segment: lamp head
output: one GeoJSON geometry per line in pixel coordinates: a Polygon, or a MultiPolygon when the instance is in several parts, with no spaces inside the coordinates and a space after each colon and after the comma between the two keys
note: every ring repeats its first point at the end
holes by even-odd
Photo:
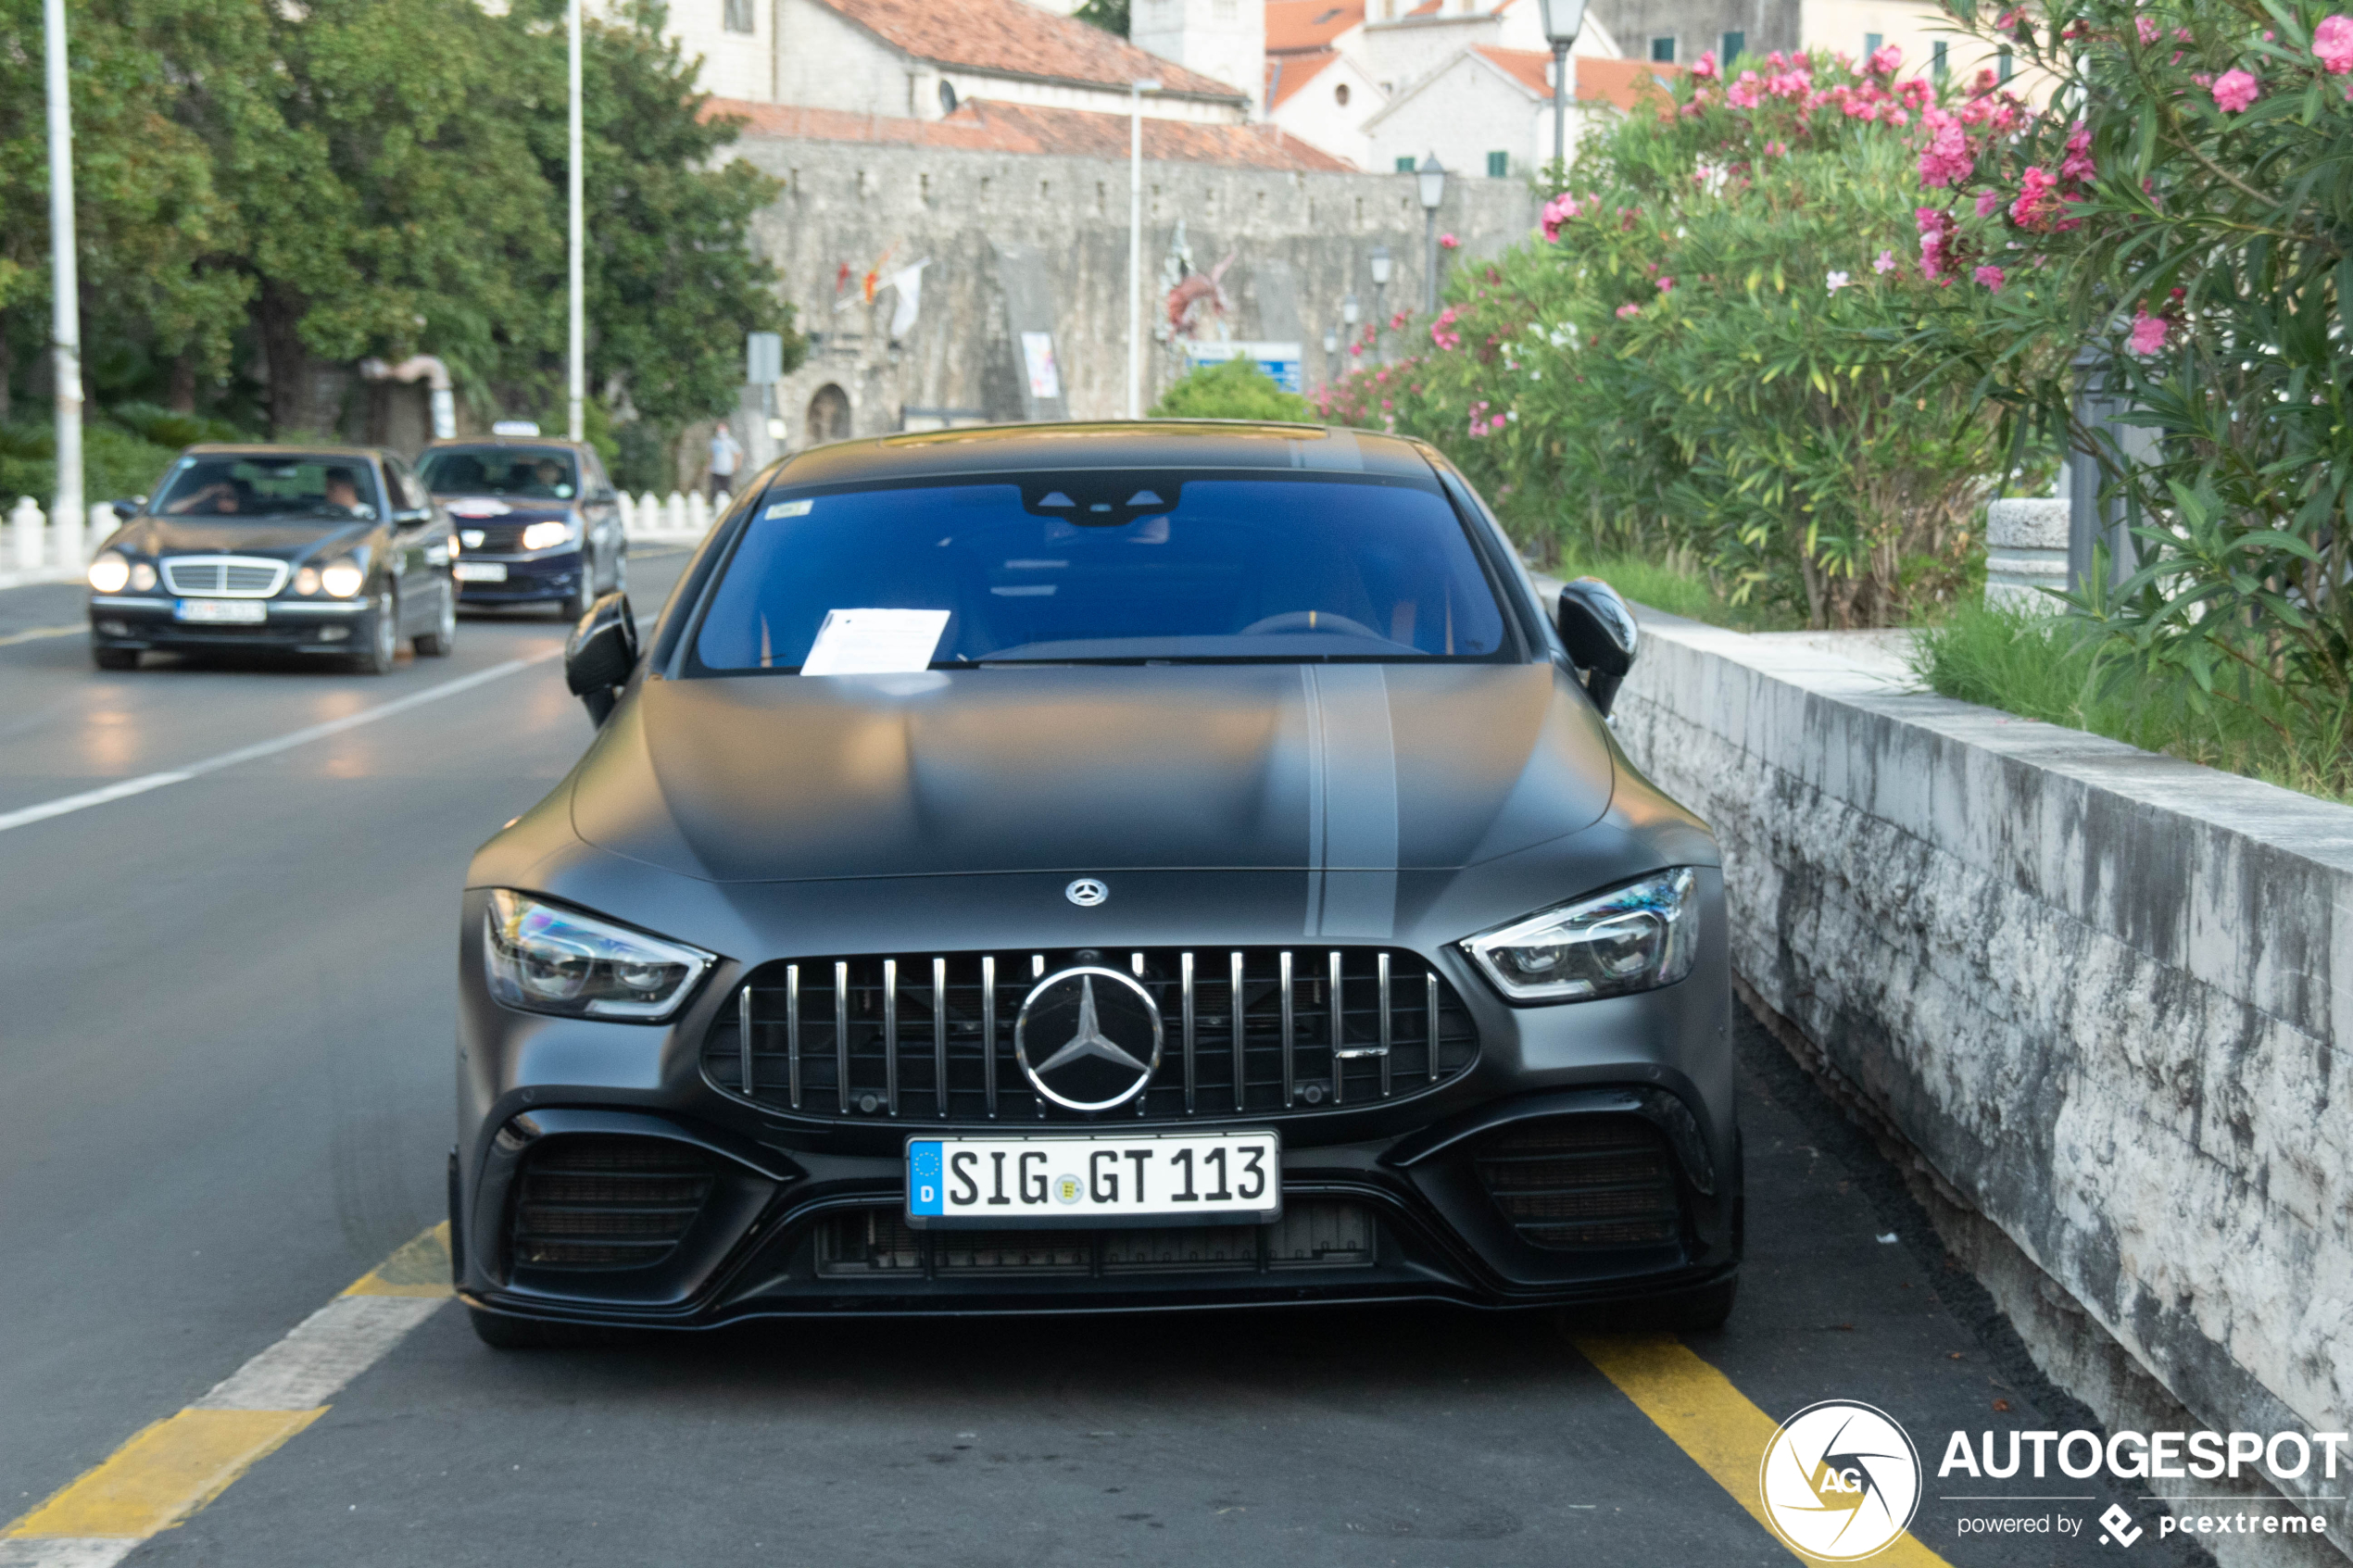
{"type": "Polygon", "coordinates": [[[1324,349],[1327,356],[1337,354],[1340,346],[1340,338],[1338,332],[1327,328],[1322,341],[1324,349]]]}
{"type": "Polygon", "coordinates": [[[1442,202],[1446,172],[1434,152],[1425,157],[1416,170],[1417,193],[1420,204],[1426,211],[1434,212],[1442,202]]]}
{"type": "Polygon", "coordinates": [[[1586,0],[1539,0],[1541,27],[1548,42],[1557,49],[1572,45],[1579,31],[1586,8],[1586,0]]]}
{"type": "Polygon", "coordinates": [[[1358,298],[1352,291],[1343,296],[1341,310],[1343,323],[1352,327],[1358,321],[1360,310],[1358,298]]]}
{"type": "Polygon", "coordinates": [[[1391,254],[1386,245],[1376,245],[1368,255],[1369,271],[1372,282],[1378,286],[1384,287],[1392,280],[1393,263],[1391,254]]]}

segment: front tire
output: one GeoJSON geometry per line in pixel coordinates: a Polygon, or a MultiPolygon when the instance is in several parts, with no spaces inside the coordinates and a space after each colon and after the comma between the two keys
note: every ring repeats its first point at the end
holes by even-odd
{"type": "Polygon", "coordinates": [[[141,649],[94,646],[91,649],[93,661],[97,669],[110,671],[133,671],[139,667],[141,649]]]}
{"type": "Polygon", "coordinates": [[[380,593],[370,620],[367,646],[354,657],[355,665],[359,672],[374,675],[386,675],[392,671],[397,659],[398,641],[397,600],[388,587],[380,593]]]}
{"type": "Polygon", "coordinates": [[[593,561],[584,557],[576,587],[557,604],[557,614],[567,625],[576,622],[587,610],[594,600],[593,583],[593,561]]]}
{"type": "Polygon", "coordinates": [[[417,635],[413,640],[414,650],[420,657],[449,657],[455,650],[457,593],[454,583],[445,586],[442,609],[433,631],[417,635]]]}

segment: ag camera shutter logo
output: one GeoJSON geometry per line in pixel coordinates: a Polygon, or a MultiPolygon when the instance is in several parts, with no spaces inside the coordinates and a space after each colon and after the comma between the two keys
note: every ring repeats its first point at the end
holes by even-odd
{"type": "Polygon", "coordinates": [[[1907,1530],[1920,1499],[1922,1472],[1918,1452],[1902,1427],[1882,1411],[1868,1404],[1832,1400],[1809,1406],[1782,1424],[1768,1445],[1760,1465],[1759,1493],[1768,1524],[1795,1553],[1809,1560],[1835,1562],[1855,1562],[1884,1550],[1907,1530]]]}

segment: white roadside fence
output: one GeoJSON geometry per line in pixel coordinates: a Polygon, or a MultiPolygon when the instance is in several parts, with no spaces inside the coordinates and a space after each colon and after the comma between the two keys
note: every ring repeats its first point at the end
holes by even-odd
{"type": "Polygon", "coordinates": [[[623,493],[618,497],[625,536],[633,540],[673,543],[696,543],[708,532],[715,514],[703,495],[673,492],[666,499],[649,492],[634,498],[623,493]]]}
{"type": "Polygon", "coordinates": [[[87,565],[91,551],[119,526],[119,521],[108,504],[92,504],[86,521],[71,517],[52,521],[33,498],[23,495],[6,512],[5,547],[0,547],[0,585],[79,580],[87,565]]]}

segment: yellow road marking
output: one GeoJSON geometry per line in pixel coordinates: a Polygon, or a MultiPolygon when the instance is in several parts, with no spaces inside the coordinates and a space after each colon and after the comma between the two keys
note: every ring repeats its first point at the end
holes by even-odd
{"type": "Polygon", "coordinates": [[[381,1264],[345,1290],[344,1296],[380,1296],[430,1298],[451,1296],[451,1264],[448,1243],[448,1226],[446,1222],[426,1231],[396,1250],[381,1264]]]}
{"type": "MultiPolygon", "coordinates": [[[[1759,1466],[1780,1424],[1747,1399],[1722,1373],[1670,1336],[1610,1336],[1576,1337],[1575,1348],[1780,1542],[1767,1517],[1759,1490],[1759,1466]]],[[[1908,1533],[1869,1561],[1897,1568],[1949,1568],[1943,1559],[1908,1533]]]]}
{"type": "MultiPolygon", "coordinates": [[[[210,1502],[249,1468],[326,1412],[323,1398],[413,1325],[396,1321],[390,1326],[349,1318],[349,1312],[377,1318],[407,1309],[355,1305],[319,1313],[217,1386],[205,1401],[137,1432],[109,1457],[0,1531],[0,1539],[139,1540],[177,1524],[210,1502]],[[333,1361],[339,1345],[344,1360],[308,1386],[322,1401],[299,1409],[240,1409],[238,1390],[253,1388],[255,1369],[271,1367],[273,1354],[292,1346],[312,1364],[333,1361]],[[331,1342],[321,1343],[316,1323],[343,1313],[349,1324],[324,1330],[331,1342]]],[[[451,1296],[447,1223],[422,1232],[342,1293],[340,1297],[445,1298],[451,1296]]],[[[280,1396],[289,1385],[262,1379],[264,1389],[280,1396]]],[[[418,1308],[409,1317],[429,1315],[432,1308],[418,1308]]]]}
{"type": "Polygon", "coordinates": [[[44,639],[86,633],[89,629],[85,622],[70,625],[35,628],[0,636],[0,647],[44,639]]]}
{"type": "Polygon", "coordinates": [[[208,1503],[253,1464],[324,1413],[324,1407],[302,1411],[262,1411],[188,1409],[137,1434],[108,1458],[7,1528],[6,1537],[145,1537],[170,1526],[208,1503]]]}

